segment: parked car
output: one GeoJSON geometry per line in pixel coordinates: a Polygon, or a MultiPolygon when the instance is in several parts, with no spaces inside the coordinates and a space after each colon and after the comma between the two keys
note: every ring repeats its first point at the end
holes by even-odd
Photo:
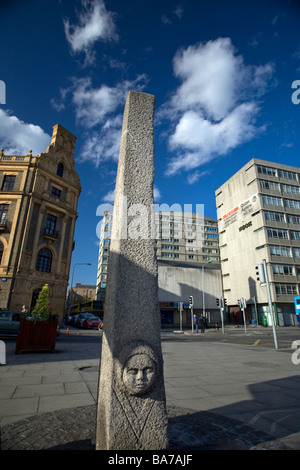
{"type": "Polygon", "coordinates": [[[17,336],[18,334],[19,327],[20,323],[20,318],[21,314],[20,312],[10,311],[0,311],[0,336],[17,336]]]}
{"type": "Polygon", "coordinates": [[[67,325],[71,325],[72,323],[72,316],[70,315],[66,315],[64,319],[64,323],[67,325]]]}
{"type": "Polygon", "coordinates": [[[89,329],[96,328],[98,329],[100,323],[100,319],[92,314],[90,313],[85,313],[78,316],[80,317],[78,320],[78,326],[85,329],[89,329]]]}

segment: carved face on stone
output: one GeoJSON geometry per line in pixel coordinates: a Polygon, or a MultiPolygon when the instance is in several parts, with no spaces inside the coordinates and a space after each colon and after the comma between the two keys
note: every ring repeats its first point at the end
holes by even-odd
{"type": "Polygon", "coordinates": [[[150,389],[153,384],[155,380],[155,364],[153,360],[150,356],[145,353],[138,353],[131,356],[127,361],[123,370],[123,383],[127,391],[131,395],[141,395],[145,393],[150,389]]]}

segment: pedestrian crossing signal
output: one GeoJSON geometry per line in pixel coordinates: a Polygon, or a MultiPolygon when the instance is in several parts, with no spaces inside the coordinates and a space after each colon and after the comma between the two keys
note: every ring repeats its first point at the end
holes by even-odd
{"type": "Polygon", "coordinates": [[[265,279],[264,267],[263,264],[260,264],[256,266],[256,272],[257,280],[261,282],[261,283],[265,283],[266,282],[265,279]]]}

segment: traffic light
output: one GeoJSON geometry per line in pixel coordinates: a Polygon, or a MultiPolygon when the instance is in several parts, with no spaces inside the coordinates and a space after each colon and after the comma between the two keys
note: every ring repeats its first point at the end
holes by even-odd
{"type": "Polygon", "coordinates": [[[264,283],[266,282],[265,277],[264,268],[263,264],[260,264],[256,266],[256,272],[257,280],[261,282],[259,283],[264,283]]]}
{"type": "Polygon", "coordinates": [[[189,308],[192,308],[193,306],[193,296],[190,296],[189,299],[189,308]]]}
{"type": "Polygon", "coordinates": [[[220,306],[220,299],[218,298],[216,298],[216,305],[219,306],[220,306]]]}
{"type": "Polygon", "coordinates": [[[223,304],[224,308],[227,304],[227,299],[225,298],[223,298],[223,302],[224,306],[223,304]]]}

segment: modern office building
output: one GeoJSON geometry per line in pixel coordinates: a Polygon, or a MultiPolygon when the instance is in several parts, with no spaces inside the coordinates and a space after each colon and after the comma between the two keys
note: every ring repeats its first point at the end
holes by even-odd
{"type": "Polygon", "coordinates": [[[300,169],[254,158],[250,161],[219,188],[215,191],[219,232],[219,243],[223,290],[229,309],[229,321],[238,323],[240,318],[240,310],[238,306],[238,299],[245,298],[247,303],[246,316],[249,322],[258,320],[260,324],[271,321],[266,284],[257,280],[257,266],[265,260],[266,264],[273,306],[278,325],[295,325],[294,297],[299,295],[300,265],[300,169]]]}
{"type": "Polygon", "coordinates": [[[74,241],[73,237],[77,215],[77,204],[81,189],[79,177],[75,169],[74,154],[76,137],[57,123],[54,127],[51,142],[44,153],[34,156],[31,151],[26,155],[5,155],[3,148],[0,153],[0,308],[21,311],[24,304],[27,309],[32,309],[43,285],[48,284],[50,308],[62,318],[64,309],[72,253],[74,241]]]}
{"type": "Polygon", "coordinates": [[[110,244],[111,237],[112,231],[112,218],[113,220],[112,212],[108,211],[105,211],[101,222],[99,252],[97,273],[96,292],[96,299],[104,301],[105,297],[107,278],[108,263],[110,244]]]}
{"type": "MultiPolygon", "coordinates": [[[[193,295],[194,305],[194,313],[205,313],[210,323],[220,322],[220,312],[216,304],[216,297],[222,296],[222,289],[219,254],[217,220],[197,214],[178,212],[158,212],[156,216],[156,250],[158,266],[158,297],[163,325],[179,325],[181,320],[183,325],[190,325],[189,297],[193,295]],[[183,303],[182,314],[180,320],[180,303],[183,303]]],[[[106,211],[102,219],[100,240],[97,285],[97,300],[104,300],[106,286],[110,244],[112,229],[112,212],[106,211]]]]}

